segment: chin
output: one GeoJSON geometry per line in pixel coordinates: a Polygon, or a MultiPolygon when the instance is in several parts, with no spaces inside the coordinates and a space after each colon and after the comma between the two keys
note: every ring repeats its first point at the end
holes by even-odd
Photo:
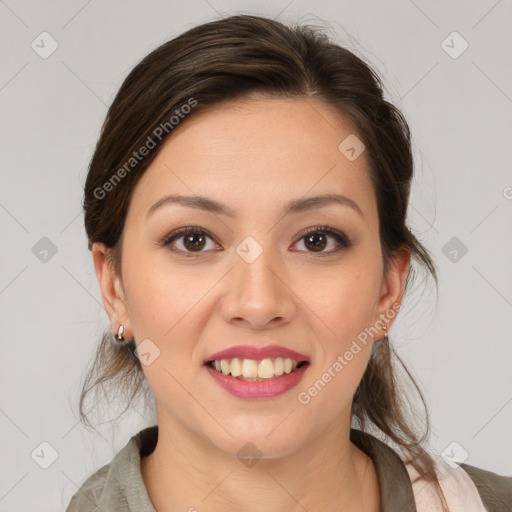
{"type": "Polygon", "coordinates": [[[228,430],[233,436],[226,435],[221,439],[210,439],[211,443],[224,452],[234,457],[238,458],[241,462],[262,459],[276,459],[285,457],[299,450],[305,441],[298,432],[291,432],[285,429],[275,429],[275,424],[269,429],[266,423],[264,428],[257,428],[249,432],[245,427],[243,433],[238,433],[228,430]]]}

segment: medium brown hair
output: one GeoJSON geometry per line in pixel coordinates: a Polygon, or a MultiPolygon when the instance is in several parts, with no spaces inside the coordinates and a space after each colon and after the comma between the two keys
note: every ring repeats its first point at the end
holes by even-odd
{"type": "MultiPolygon", "coordinates": [[[[134,187],[157,154],[161,146],[172,134],[173,118],[189,117],[225,101],[240,99],[252,94],[293,98],[318,98],[347,116],[365,146],[370,175],[376,195],[379,219],[379,231],[385,274],[394,255],[404,248],[411,253],[412,263],[406,282],[406,290],[416,273],[416,266],[431,275],[437,283],[435,266],[428,252],[406,225],[406,219],[413,168],[410,132],[406,120],[397,108],[384,99],[382,82],[373,69],[351,51],[333,42],[320,30],[306,26],[288,27],[279,22],[258,16],[238,15],[200,25],[159,46],[136,65],[126,78],[108,111],[87,175],[84,198],[85,226],[89,243],[101,242],[111,249],[109,262],[121,276],[123,226],[134,187]],[[135,151],[149,145],[154,146],[144,157],[133,160],[135,151]]],[[[428,411],[421,391],[410,373],[389,343],[379,343],[369,362],[353,400],[352,413],[361,430],[375,427],[408,454],[410,460],[421,475],[434,482],[445,504],[435,471],[435,463],[424,446],[430,431],[428,411]],[[394,360],[399,362],[420,398],[424,410],[423,433],[418,433],[404,383],[398,377],[394,360]]],[[[112,333],[105,332],[84,381],[80,401],[80,418],[88,422],[84,407],[86,397],[98,387],[126,391],[129,396],[127,409],[132,400],[145,386],[141,364],[131,348],[116,349],[111,342],[112,333]]]]}

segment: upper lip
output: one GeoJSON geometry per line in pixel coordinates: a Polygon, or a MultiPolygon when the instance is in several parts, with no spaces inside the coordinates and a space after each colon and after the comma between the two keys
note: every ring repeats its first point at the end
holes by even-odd
{"type": "Polygon", "coordinates": [[[215,353],[204,360],[204,365],[215,360],[236,358],[261,360],[260,359],[277,357],[290,358],[297,361],[310,361],[309,357],[303,354],[276,344],[273,344],[264,346],[246,345],[239,345],[233,346],[215,353]]]}

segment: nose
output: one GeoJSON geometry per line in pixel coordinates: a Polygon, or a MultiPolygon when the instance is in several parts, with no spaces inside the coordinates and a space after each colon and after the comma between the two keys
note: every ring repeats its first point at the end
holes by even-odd
{"type": "Polygon", "coordinates": [[[285,270],[284,265],[279,263],[271,251],[263,251],[254,261],[249,262],[235,253],[234,258],[234,267],[226,277],[226,293],[222,302],[222,314],[225,321],[234,325],[255,329],[273,328],[290,322],[296,313],[296,297],[291,288],[291,276],[285,270]]]}

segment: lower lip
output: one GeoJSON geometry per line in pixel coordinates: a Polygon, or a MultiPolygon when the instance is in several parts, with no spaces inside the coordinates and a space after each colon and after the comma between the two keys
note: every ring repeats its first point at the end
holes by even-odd
{"type": "Polygon", "coordinates": [[[261,400],[276,397],[285,393],[297,385],[302,378],[309,364],[308,362],[296,370],[288,374],[284,374],[271,380],[265,381],[244,381],[222,373],[207,365],[206,368],[218,384],[234,396],[243,399],[261,400]]]}

